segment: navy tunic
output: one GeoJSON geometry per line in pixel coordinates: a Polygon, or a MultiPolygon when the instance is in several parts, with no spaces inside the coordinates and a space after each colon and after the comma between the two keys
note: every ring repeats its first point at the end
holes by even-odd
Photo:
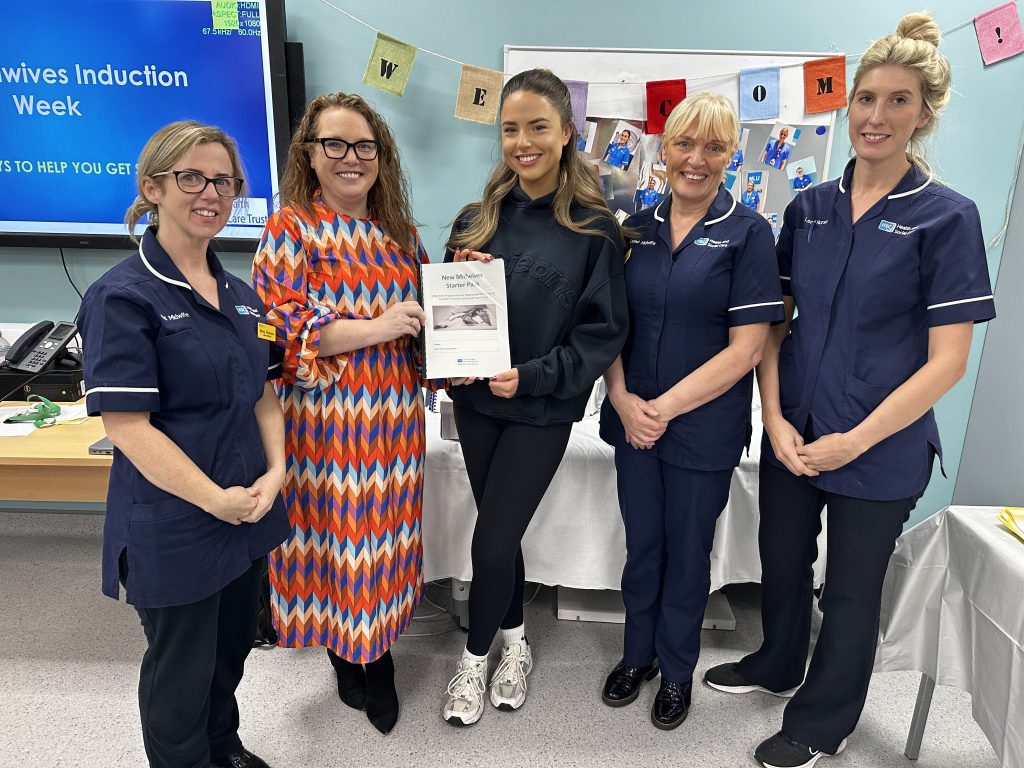
{"type": "MultiPolygon", "coordinates": [[[[703,221],[698,222],[673,253],[670,226],[671,194],[663,202],[628,219],[626,224],[638,230],[639,237],[629,240],[625,276],[631,328],[622,356],[626,390],[647,400],[656,398],[729,346],[730,327],[765,322],[780,322],[785,317],[771,227],[762,216],[738,204],[722,186],[703,221]]],[[[673,419],[649,453],[680,468],[708,471],[734,469],[750,436],[750,415],[753,375],[751,371],[718,398],[673,419]]],[[[621,420],[607,399],[601,411],[601,437],[615,447],[628,449],[621,420]]]]}
{"type": "MultiPolygon", "coordinates": [[[[927,362],[929,328],[940,325],[991,320],[995,313],[978,211],[973,202],[912,167],[894,189],[853,224],[849,189],[855,161],[849,162],[842,177],[803,191],[787,207],[777,251],[784,292],[796,299],[797,315],[779,353],[780,400],[784,417],[802,433],[810,420],[814,438],[851,430],[927,362]]],[[[821,490],[879,502],[907,498],[922,492],[930,476],[931,448],[941,457],[941,446],[932,410],[844,466],[808,479],[821,490]]],[[[781,468],[765,435],[762,454],[781,468]]]]}
{"type": "MultiPolygon", "coordinates": [[[[263,394],[264,383],[281,370],[270,358],[275,345],[258,337],[258,324],[265,322],[264,307],[248,283],[225,272],[212,250],[206,256],[217,283],[220,311],[193,290],[149,229],[144,236],[138,252],[111,269],[87,290],[77,321],[83,337],[87,409],[91,416],[107,412],[149,412],[151,424],[175,443],[219,487],[249,486],[266,471],[266,459],[253,407],[263,394]]],[[[259,523],[232,526],[150,483],[120,451],[115,451],[108,490],[103,553],[103,593],[116,599],[119,594],[119,558],[126,552],[128,571],[126,600],[137,606],[151,608],[190,604],[212,595],[249,569],[253,561],[271,551],[290,531],[280,496],[259,523]]]]}

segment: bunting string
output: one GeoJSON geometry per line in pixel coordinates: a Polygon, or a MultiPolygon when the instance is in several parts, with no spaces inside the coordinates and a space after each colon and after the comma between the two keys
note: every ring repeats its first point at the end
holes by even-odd
{"type": "MultiPolygon", "coordinates": [[[[848,56],[837,52],[820,59],[697,76],[685,80],[653,81],[611,80],[567,81],[573,98],[574,114],[578,106],[583,115],[576,118],[581,122],[586,114],[587,90],[590,85],[643,87],[647,90],[647,126],[659,127],[664,124],[665,108],[677,104],[695,84],[705,81],[739,77],[740,86],[739,116],[742,121],[770,119],[779,115],[779,70],[801,67],[804,74],[804,111],[809,114],[832,111],[846,105],[846,67],[861,60],[859,54],[848,56]]],[[[475,66],[432,50],[413,45],[391,37],[378,28],[328,0],[319,0],[326,6],[377,35],[363,80],[367,84],[398,96],[404,95],[416,54],[420,52],[461,66],[455,114],[457,118],[492,125],[497,117],[497,107],[493,95],[513,73],[475,66]]],[[[970,26],[974,26],[982,59],[986,66],[1024,52],[1024,35],[1015,0],[1011,0],[943,30],[943,38],[970,26]]],[[[1022,126],[1002,227],[987,243],[989,250],[1001,242],[1008,228],[1011,207],[1024,150],[1024,130],[1022,126]]]]}
{"type": "MultiPolygon", "coordinates": [[[[386,34],[381,30],[336,5],[328,0],[318,0],[323,4],[372,31],[378,34],[386,34]]],[[[461,66],[466,66],[468,63],[415,45],[418,51],[461,66]]],[[[590,85],[631,85],[640,86],[645,85],[646,81],[629,81],[625,80],[603,81],[590,80],[590,85]]],[[[942,32],[943,37],[975,24],[976,18],[971,18],[952,26],[942,32]]],[[[740,75],[739,70],[688,78],[690,82],[707,79],[712,79],[740,75]]],[[[802,67],[804,62],[778,65],[779,69],[802,67]]],[[[857,62],[861,58],[860,54],[846,56],[847,64],[857,62]]],[[[516,73],[503,72],[503,76],[510,77],[516,73]]],[[[1013,1],[1004,5],[1016,5],[1013,1]]]]}

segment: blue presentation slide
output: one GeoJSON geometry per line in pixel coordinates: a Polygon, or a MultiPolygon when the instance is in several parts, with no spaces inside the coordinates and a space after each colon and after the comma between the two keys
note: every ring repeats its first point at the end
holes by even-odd
{"type": "Polygon", "coordinates": [[[278,187],[263,2],[230,2],[227,21],[222,15],[215,26],[211,0],[4,0],[0,39],[0,232],[123,234],[123,214],[136,195],[135,163],[145,142],[159,127],[176,120],[191,119],[220,126],[238,143],[249,187],[223,237],[258,237],[278,187]]]}

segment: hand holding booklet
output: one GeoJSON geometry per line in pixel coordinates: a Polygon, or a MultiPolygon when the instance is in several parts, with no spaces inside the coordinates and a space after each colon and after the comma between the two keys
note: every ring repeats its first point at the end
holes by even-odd
{"type": "Polygon", "coordinates": [[[459,262],[422,265],[421,293],[426,320],[423,349],[426,378],[490,377],[511,368],[504,264],[501,259],[485,263],[473,260],[459,262]]]}

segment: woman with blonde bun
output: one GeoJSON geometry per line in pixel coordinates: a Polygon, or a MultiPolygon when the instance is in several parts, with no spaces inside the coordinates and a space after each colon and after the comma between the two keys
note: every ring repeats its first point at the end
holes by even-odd
{"type": "Polygon", "coordinates": [[[940,442],[932,407],[964,374],[974,325],[996,316],[976,204],[936,180],[921,156],[921,142],[933,129],[950,92],[950,64],[937,50],[941,34],[931,15],[916,12],[901,19],[896,32],[873,43],[862,56],[849,93],[848,122],[854,156],[840,178],[803,191],[787,207],[777,253],[788,319],[772,329],[758,372],[765,427],[759,489],[763,644],[739,662],[715,666],[704,675],[708,686],[731,693],[763,692],[789,698],[780,731],[757,747],[755,757],[766,768],[804,768],[842,751],[862,712],[869,685],[877,638],[882,584],[895,541],[927,485],[940,442]],[[805,676],[811,624],[812,570],[822,508],[828,506],[828,556],[820,633],[805,676]]]}

